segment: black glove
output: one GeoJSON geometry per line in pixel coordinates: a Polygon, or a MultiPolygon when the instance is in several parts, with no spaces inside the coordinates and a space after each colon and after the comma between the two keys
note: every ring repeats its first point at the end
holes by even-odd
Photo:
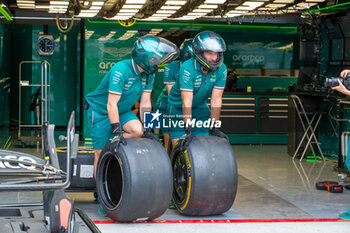
{"type": "Polygon", "coordinates": [[[161,142],[158,136],[153,133],[151,129],[145,129],[144,134],[145,137],[159,142],[160,144],[161,142]]]}
{"type": "Polygon", "coordinates": [[[193,138],[192,133],[192,128],[193,127],[189,126],[185,128],[185,135],[180,138],[179,140],[179,144],[181,151],[185,150],[186,147],[188,147],[193,138]]]}
{"type": "Polygon", "coordinates": [[[214,127],[211,129],[211,133],[214,137],[215,136],[226,139],[228,142],[229,140],[229,139],[227,135],[214,127]]]}
{"type": "Polygon", "coordinates": [[[111,150],[115,153],[117,153],[119,146],[120,142],[121,143],[124,145],[128,144],[127,143],[125,139],[122,134],[121,127],[120,123],[114,123],[112,124],[111,124],[113,135],[114,133],[114,136],[111,142],[111,150]]]}

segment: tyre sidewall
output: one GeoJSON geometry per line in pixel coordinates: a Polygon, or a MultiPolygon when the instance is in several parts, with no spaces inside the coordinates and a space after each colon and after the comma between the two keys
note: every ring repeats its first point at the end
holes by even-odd
{"type": "Polygon", "coordinates": [[[173,198],[175,205],[177,209],[180,213],[185,214],[187,208],[190,206],[193,199],[193,195],[190,194],[194,192],[193,188],[194,188],[193,182],[195,181],[194,172],[193,162],[192,155],[189,149],[189,147],[186,147],[185,150],[181,151],[179,144],[176,144],[176,145],[171,154],[171,163],[173,171],[174,173],[174,165],[176,161],[177,158],[183,154],[184,154],[186,162],[187,172],[187,176],[186,178],[188,182],[187,183],[187,188],[185,196],[183,201],[180,202],[175,196],[175,187],[173,184],[173,198]]]}
{"type": "Polygon", "coordinates": [[[130,193],[130,186],[131,182],[125,182],[131,180],[130,173],[130,169],[128,161],[125,157],[125,153],[122,152],[123,148],[121,144],[118,150],[120,153],[114,154],[109,150],[110,144],[109,142],[102,151],[98,162],[96,176],[97,176],[96,181],[96,185],[98,196],[98,201],[101,206],[107,215],[107,216],[116,221],[133,221],[125,218],[123,209],[128,209],[124,206],[129,202],[129,197],[128,193],[130,193]],[[122,177],[122,190],[121,197],[118,204],[113,207],[109,206],[106,202],[107,197],[103,187],[102,179],[104,174],[104,169],[110,156],[114,156],[117,160],[121,169],[122,177]]]}

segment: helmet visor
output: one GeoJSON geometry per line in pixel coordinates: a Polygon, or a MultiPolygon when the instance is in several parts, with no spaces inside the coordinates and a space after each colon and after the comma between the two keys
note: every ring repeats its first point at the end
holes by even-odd
{"type": "Polygon", "coordinates": [[[214,39],[210,38],[205,39],[206,42],[205,43],[201,43],[201,51],[207,51],[220,52],[224,52],[226,51],[226,47],[225,43],[221,40],[214,39]]]}
{"type": "Polygon", "coordinates": [[[160,38],[160,40],[158,48],[156,53],[159,57],[160,56],[158,65],[164,65],[170,63],[176,59],[179,55],[179,50],[176,45],[162,38],[160,38]]]}

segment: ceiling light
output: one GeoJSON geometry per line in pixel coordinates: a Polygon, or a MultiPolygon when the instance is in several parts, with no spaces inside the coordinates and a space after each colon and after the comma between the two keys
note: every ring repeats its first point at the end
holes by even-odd
{"type": "Polygon", "coordinates": [[[193,12],[186,14],[189,16],[203,16],[207,14],[208,13],[200,13],[193,12]]]}
{"type": "Polygon", "coordinates": [[[54,6],[50,5],[49,9],[49,13],[57,13],[55,12],[60,13],[65,13],[67,10],[67,6],[54,6]]]}
{"type": "Polygon", "coordinates": [[[252,2],[248,1],[242,4],[242,6],[243,6],[258,7],[264,4],[264,2],[252,2]]]}
{"type": "Polygon", "coordinates": [[[305,0],[305,2],[324,2],[326,0],[305,0]]]}
{"type": "Polygon", "coordinates": [[[126,0],[125,4],[144,4],[146,1],[147,0],[126,0]]]}
{"type": "Polygon", "coordinates": [[[213,11],[210,9],[196,9],[192,11],[195,12],[205,12],[208,13],[213,11]]]}
{"type": "Polygon", "coordinates": [[[118,12],[124,13],[127,12],[132,13],[136,13],[140,10],[136,9],[122,9],[118,12]]]}
{"type": "Polygon", "coordinates": [[[243,11],[232,10],[227,13],[228,14],[244,14],[247,12],[243,11]]]}
{"type": "Polygon", "coordinates": [[[98,1],[93,1],[92,5],[99,6],[103,7],[101,6],[103,6],[105,2],[104,1],[100,2],[101,1],[96,2],[98,1]]]}
{"type": "Polygon", "coordinates": [[[289,7],[286,9],[293,10],[303,10],[306,8],[302,7],[300,7],[295,5],[291,7],[289,7]]]}
{"type": "Polygon", "coordinates": [[[318,3],[299,3],[296,5],[302,7],[306,8],[310,8],[310,7],[315,5],[318,3]]]}
{"type": "Polygon", "coordinates": [[[261,7],[255,10],[260,11],[269,11],[273,10],[273,9],[265,7],[261,7]]]}
{"type": "Polygon", "coordinates": [[[50,5],[36,5],[35,8],[38,9],[49,9],[50,7],[50,5]]]}
{"type": "Polygon", "coordinates": [[[125,16],[115,16],[111,18],[105,18],[108,20],[127,20],[131,17],[125,16]]]}
{"type": "Polygon", "coordinates": [[[22,4],[17,6],[20,8],[25,9],[35,9],[35,5],[33,4],[22,4]]]}
{"type": "Polygon", "coordinates": [[[284,7],[287,5],[285,4],[270,4],[266,5],[266,7],[271,8],[279,8],[284,7]]]}
{"type": "Polygon", "coordinates": [[[81,13],[76,17],[87,17],[87,18],[96,16],[96,13],[81,13]]]}
{"type": "MultiPolygon", "coordinates": [[[[81,10],[79,14],[78,13],[77,17],[94,17],[98,14],[101,9],[103,4],[104,4],[104,2],[100,2],[94,1],[93,3],[92,1],[92,6],[87,10],[81,10]]],[[[67,10],[67,8],[69,6],[65,6],[67,10]]],[[[50,4],[52,2],[51,0],[50,4]]]]}
{"type": "Polygon", "coordinates": [[[217,5],[200,5],[198,8],[212,9],[215,9],[219,6],[217,5]]]}
{"type": "Polygon", "coordinates": [[[154,14],[150,17],[165,17],[165,18],[172,15],[173,14],[161,14],[155,13],[157,14],[154,14]]]}
{"type": "Polygon", "coordinates": [[[102,8],[99,6],[92,6],[88,9],[91,10],[99,10],[102,8]]]}
{"type": "Polygon", "coordinates": [[[58,10],[50,11],[49,9],[48,13],[65,13],[66,11],[67,10],[61,11],[56,11],[58,10]]]}
{"type": "Polygon", "coordinates": [[[206,4],[222,4],[227,1],[225,0],[207,0],[203,3],[206,4]]]}
{"type": "Polygon", "coordinates": [[[118,13],[117,16],[132,16],[136,14],[133,13],[118,13]]]}
{"type": "Polygon", "coordinates": [[[100,11],[98,10],[92,10],[88,9],[90,10],[81,10],[80,14],[81,13],[97,13],[100,11]]]}
{"type": "Polygon", "coordinates": [[[148,21],[160,21],[165,19],[163,18],[154,18],[151,17],[146,19],[148,21]]]}
{"type": "Polygon", "coordinates": [[[295,1],[293,0],[274,0],[273,3],[292,3],[295,1]]]}
{"type": "Polygon", "coordinates": [[[198,17],[185,18],[181,17],[182,18],[175,18],[171,20],[194,20],[198,17]]]}
{"type": "Polygon", "coordinates": [[[206,16],[204,17],[213,18],[222,18],[222,16],[220,15],[216,15],[214,16],[206,16]]]}
{"type": "Polygon", "coordinates": [[[286,13],[294,13],[298,12],[298,10],[290,9],[288,9],[286,13]]]}
{"type": "Polygon", "coordinates": [[[155,13],[164,14],[172,14],[176,12],[175,10],[159,10],[155,13]]]}
{"type": "Polygon", "coordinates": [[[244,6],[243,6],[236,7],[236,10],[243,10],[248,11],[253,10],[257,7],[244,6]]]}
{"type": "Polygon", "coordinates": [[[177,1],[169,0],[163,5],[185,5],[187,1],[177,1]]]}
{"type": "Polygon", "coordinates": [[[69,2],[67,1],[50,1],[50,5],[69,5],[69,2]]]}
{"type": "Polygon", "coordinates": [[[163,6],[159,9],[170,10],[177,10],[181,8],[181,6],[163,6]]]}
{"type": "Polygon", "coordinates": [[[17,0],[17,5],[19,8],[26,9],[35,9],[35,1],[33,0],[17,0]]]}
{"type": "Polygon", "coordinates": [[[125,9],[139,9],[143,7],[143,5],[130,5],[124,4],[122,8],[125,9]]]}
{"type": "Polygon", "coordinates": [[[234,17],[241,16],[243,14],[226,14],[227,17],[234,17]]]}

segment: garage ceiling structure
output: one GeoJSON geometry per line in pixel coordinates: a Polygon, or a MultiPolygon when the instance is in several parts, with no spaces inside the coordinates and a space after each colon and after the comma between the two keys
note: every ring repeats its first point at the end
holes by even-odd
{"type": "Polygon", "coordinates": [[[134,20],[158,21],[167,20],[191,20],[201,19],[218,21],[225,20],[230,21],[250,16],[253,20],[256,16],[272,16],[276,17],[281,15],[296,14],[313,11],[317,12],[325,9],[329,11],[331,8],[344,9],[350,9],[350,2],[342,0],[248,0],[147,0],[87,0],[83,1],[75,0],[2,0],[0,11],[3,15],[1,18],[5,18],[9,20],[27,16],[38,17],[56,17],[57,13],[61,17],[66,16],[78,18],[104,18],[110,20],[121,20],[125,21],[134,20]]]}

